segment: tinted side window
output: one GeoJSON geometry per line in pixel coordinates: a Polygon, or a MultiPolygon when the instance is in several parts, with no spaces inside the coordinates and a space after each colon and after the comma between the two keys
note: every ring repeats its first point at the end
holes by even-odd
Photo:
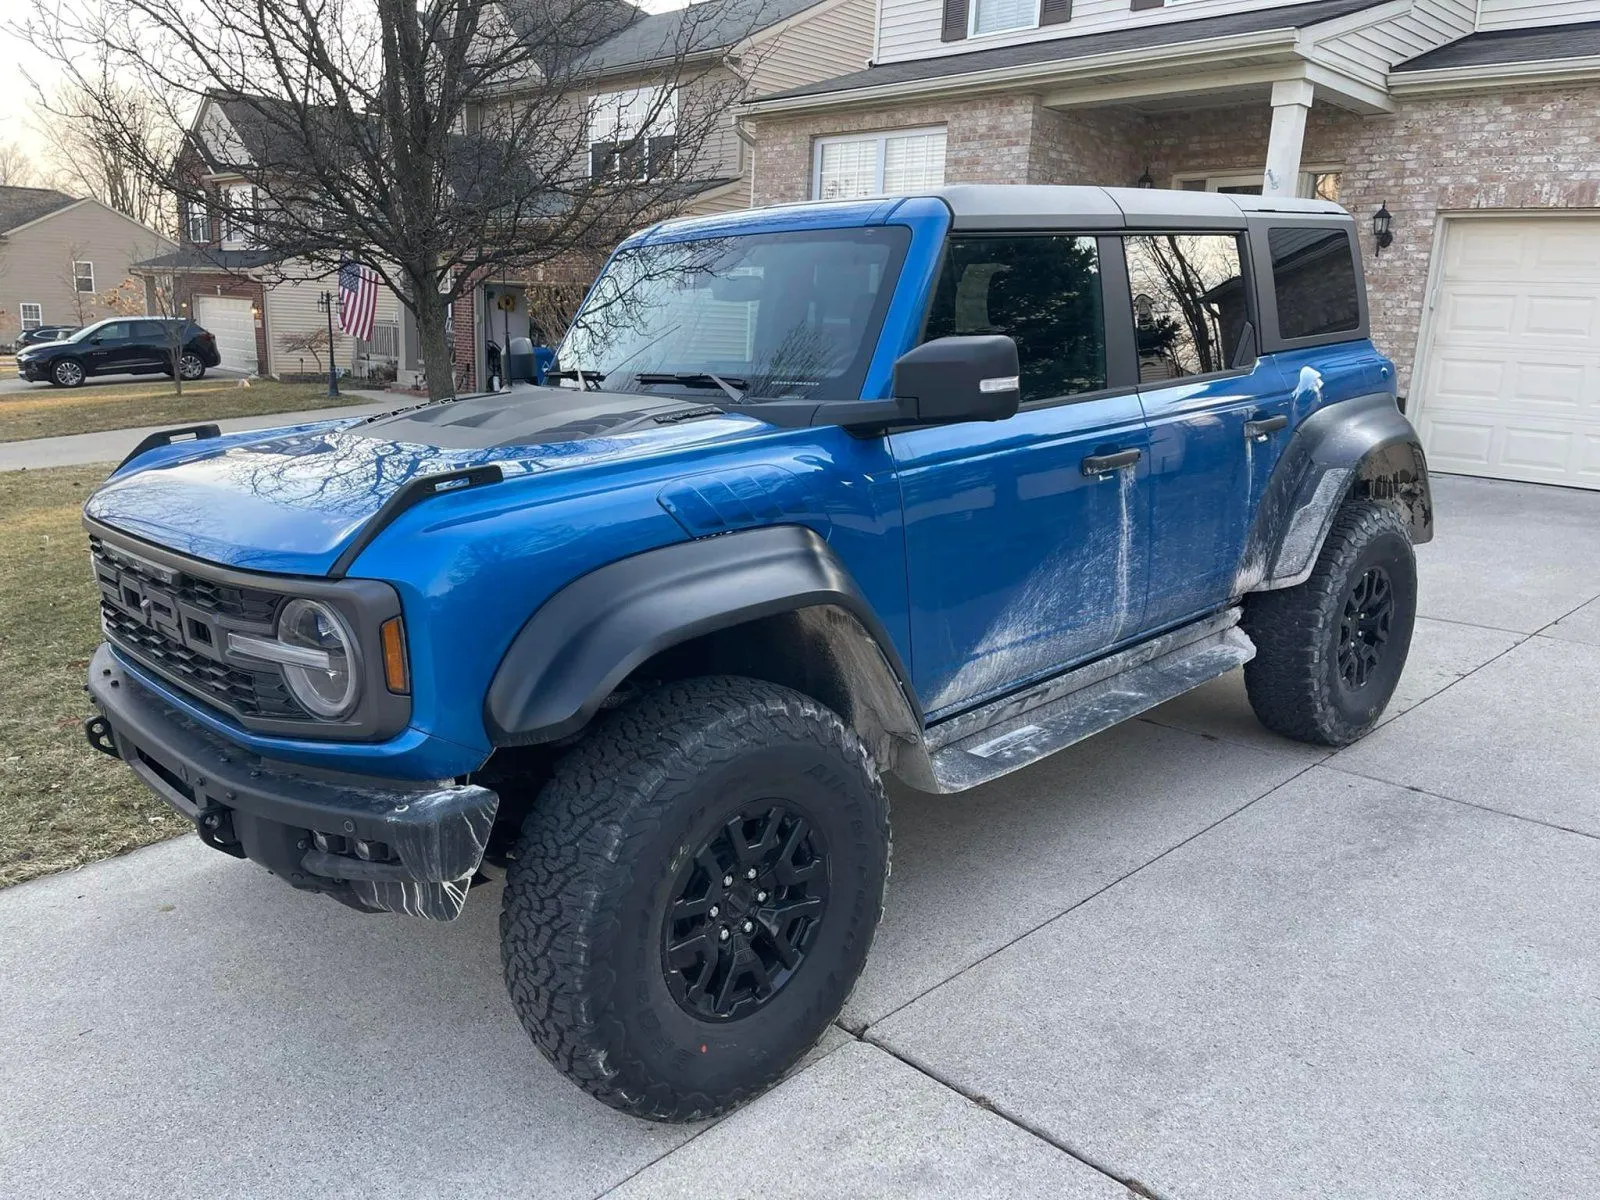
{"type": "Polygon", "coordinates": [[[1268,232],[1278,313],[1279,335],[1286,340],[1358,330],[1360,322],[1354,260],[1348,234],[1344,229],[1277,227],[1268,232]]]}
{"type": "Polygon", "coordinates": [[[982,236],[951,239],[929,315],[926,338],[989,334],[1009,334],[1018,345],[1023,401],[1034,401],[1094,391],[1107,387],[1102,290],[1095,238],[1058,236],[982,236]]]}
{"type": "Polygon", "coordinates": [[[95,336],[104,341],[127,339],[130,335],[131,322],[111,322],[102,326],[96,331],[95,336]]]}
{"type": "Polygon", "coordinates": [[[1233,362],[1248,316],[1238,236],[1231,234],[1128,235],[1125,244],[1139,361],[1141,382],[1154,382],[1222,371],[1242,364],[1233,362]]]}
{"type": "Polygon", "coordinates": [[[138,321],[134,323],[132,336],[142,341],[166,341],[165,327],[159,321],[138,321]]]}

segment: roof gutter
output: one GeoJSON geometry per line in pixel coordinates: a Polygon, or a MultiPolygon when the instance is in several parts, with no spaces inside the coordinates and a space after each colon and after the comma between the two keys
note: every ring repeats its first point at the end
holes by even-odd
{"type": "Polygon", "coordinates": [[[1397,96],[1414,96],[1447,94],[1487,90],[1500,86],[1512,86],[1541,83],[1593,82],[1600,77],[1600,56],[1579,57],[1504,63],[1473,64],[1455,67],[1389,73],[1387,80],[1388,91],[1397,96]]]}
{"type": "Polygon", "coordinates": [[[751,100],[739,106],[741,115],[799,112],[850,105],[908,100],[935,96],[1071,84],[1109,71],[1163,73],[1190,67],[1214,67],[1218,58],[1246,54],[1280,53],[1286,62],[1295,58],[1299,43],[1299,30],[1290,27],[1097,54],[1020,66],[1012,66],[826,92],[751,100]]]}

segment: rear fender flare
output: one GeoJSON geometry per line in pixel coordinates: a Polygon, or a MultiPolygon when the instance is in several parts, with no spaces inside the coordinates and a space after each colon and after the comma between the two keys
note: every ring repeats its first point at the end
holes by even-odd
{"type": "Polygon", "coordinates": [[[1376,393],[1324,406],[1303,422],[1280,458],[1257,509],[1235,583],[1235,594],[1297,586],[1309,577],[1339,507],[1350,498],[1367,499],[1395,510],[1407,523],[1414,545],[1432,540],[1433,508],[1426,460],[1418,436],[1389,393],[1376,393]]]}

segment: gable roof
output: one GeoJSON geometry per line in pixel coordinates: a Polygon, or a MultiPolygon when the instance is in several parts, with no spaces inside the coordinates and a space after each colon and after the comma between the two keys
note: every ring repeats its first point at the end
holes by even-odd
{"type": "Polygon", "coordinates": [[[1396,65],[1392,70],[1397,74],[1412,72],[1516,63],[1551,61],[1600,56],[1600,21],[1547,27],[1522,28],[1479,32],[1396,65]]]}
{"type": "Polygon", "coordinates": [[[0,233],[5,233],[55,212],[78,203],[78,199],[54,189],[25,187],[0,186],[0,233]]]}
{"type": "Polygon", "coordinates": [[[729,49],[749,37],[764,31],[819,4],[823,0],[701,0],[679,9],[643,16],[574,61],[573,67],[582,75],[602,75],[643,67],[682,55],[701,55],[729,49]]]}
{"type": "Polygon", "coordinates": [[[762,101],[864,89],[890,84],[917,82],[982,72],[1204,41],[1209,39],[1301,28],[1342,17],[1389,2],[1385,0],[1316,0],[1310,3],[1179,21],[1155,23],[1114,30],[877,65],[866,69],[758,98],[762,101]]]}

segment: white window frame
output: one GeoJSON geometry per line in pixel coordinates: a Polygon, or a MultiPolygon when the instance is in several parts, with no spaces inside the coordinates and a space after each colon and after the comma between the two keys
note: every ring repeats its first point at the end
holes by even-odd
{"type": "MultiPolygon", "coordinates": [[[[595,93],[588,100],[586,172],[593,179],[594,148],[598,145],[616,146],[638,138],[643,144],[645,174],[638,179],[622,179],[620,167],[615,177],[619,182],[644,182],[649,180],[649,141],[658,137],[676,137],[676,127],[679,114],[680,89],[663,84],[647,85],[638,87],[595,93]],[[647,97],[649,101],[643,105],[646,114],[655,111],[655,120],[647,125],[642,119],[636,129],[627,119],[627,98],[647,97]],[[606,129],[599,129],[598,122],[610,121],[606,129]],[[596,136],[602,132],[612,136],[596,136]]],[[[675,145],[672,158],[676,161],[677,150],[675,145]]]]}
{"type": "Polygon", "coordinates": [[[211,240],[211,217],[208,205],[191,203],[187,208],[184,232],[191,243],[199,245],[209,244],[211,240]]]}
{"type": "Polygon", "coordinates": [[[821,200],[823,151],[825,146],[876,142],[876,161],[872,196],[885,195],[884,186],[887,154],[886,143],[890,138],[906,138],[942,134],[946,136],[946,150],[948,150],[948,125],[931,126],[825,136],[814,139],[812,171],[811,196],[813,200],[821,200]]]}
{"type": "MultiPolygon", "coordinates": [[[[1260,171],[1248,172],[1233,171],[1200,173],[1194,172],[1174,175],[1171,187],[1182,190],[1185,184],[1204,183],[1203,191],[1216,192],[1222,187],[1261,186],[1264,180],[1265,168],[1264,164],[1260,171]]],[[[1297,198],[1311,198],[1316,176],[1327,174],[1342,174],[1346,168],[1341,164],[1314,164],[1303,165],[1297,185],[1297,198]]]]}
{"type": "Polygon", "coordinates": [[[237,202],[235,198],[238,193],[249,193],[248,213],[256,213],[257,198],[254,186],[247,182],[222,185],[222,232],[221,243],[226,246],[247,248],[255,245],[256,222],[234,211],[237,202]]]}
{"type": "Polygon", "coordinates": [[[37,329],[43,326],[42,304],[35,302],[20,302],[19,307],[19,320],[21,329],[25,331],[37,329]],[[28,312],[31,308],[34,312],[34,317],[30,319],[28,312]]]}
{"type": "Polygon", "coordinates": [[[977,30],[978,9],[982,0],[968,0],[968,39],[1002,36],[1033,30],[1040,28],[1042,0],[1035,0],[1031,19],[1026,23],[1000,29],[989,30],[981,33],[977,30]]]}
{"type": "Polygon", "coordinates": [[[93,261],[84,260],[75,260],[73,264],[74,288],[77,293],[92,293],[96,292],[93,261]],[[86,289],[82,285],[83,279],[87,279],[89,285],[86,289]]]}

